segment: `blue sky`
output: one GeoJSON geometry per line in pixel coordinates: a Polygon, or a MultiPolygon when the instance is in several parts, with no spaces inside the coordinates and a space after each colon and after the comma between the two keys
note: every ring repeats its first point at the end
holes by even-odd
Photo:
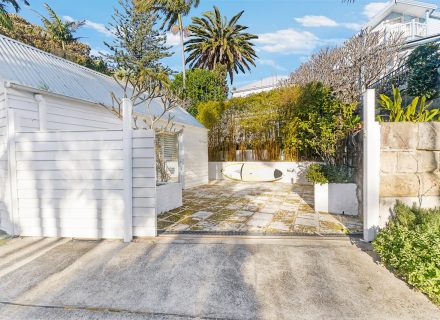
{"type": "MultiPolygon", "coordinates": [[[[214,5],[218,6],[222,14],[230,18],[241,10],[246,11],[239,22],[249,27],[249,32],[259,35],[260,39],[256,43],[258,57],[257,66],[249,73],[237,75],[234,82],[234,87],[239,87],[261,79],[273,76],[285,76],[291,72],[312,53],[321,47],[337,45],[354,34],[376,12],[383,6],[386,0],[372,1],[358,0],[353,4],[346,4],[339,0],[201,0],[200,6],[192,11],[189,16],[185,18],[184,23],[189,25],[191,16],[199,16],[202,12],[211,10],[214,5]]],[[[113,7],[118,5],[116,0],[30,0],[31,8],[24,7],[20,13],[25,18],[34,23],[40,24],[39,16],[32,10],[45,13],[43,5],[46,1],[61,17],[69,17],[80,20],[87,20],[87,25],[78,31],[77,36],[81,37],[83,42],[88,43],[95,52],[107,50],[102,41],[111,41],[111,36],[105,28],[111,19],[113,7]]],[[[176,70],[181,70],[180,56],[176,54],[165,61],[170,67],[176,70]]],[[[177,39],[171,35],[168,40],[171,45],[176,45],[177,39]]]]}

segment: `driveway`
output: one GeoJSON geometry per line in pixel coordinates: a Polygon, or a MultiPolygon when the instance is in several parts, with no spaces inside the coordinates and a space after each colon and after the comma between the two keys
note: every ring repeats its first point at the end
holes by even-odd
{"type": "Polygon", "coordinates": [[[116,241],[80,241],[65,239],[13,239],[0,246],[0,319],[189,319],[193,318],[250,319],[440,319],[440,311],[423,295],[412,290],[384,268],[376,264],[370,255],[348,239],[280,238],[248,239],[227,237],[223,238],[178,238],[162,237],[155,242],[144,240],[127,244],[116,241]]]}
{"type": "Polygon", "coordinates": [[[238,182],[226,180],[216,182],[183,191],[183,206],[168,212],[163,213],[158,216],[158,228],[160,232],[171,233],[190,233],[205,232],[219,233],[231,232],[237,234],[289,234],[299,233],[322,234],[340,234],[361,232],[363,228],[362,220],[356,216],[339,215],[314,212],[314,191],[312,185],[291,184],[267,182],[263,183],[238,182]]]}

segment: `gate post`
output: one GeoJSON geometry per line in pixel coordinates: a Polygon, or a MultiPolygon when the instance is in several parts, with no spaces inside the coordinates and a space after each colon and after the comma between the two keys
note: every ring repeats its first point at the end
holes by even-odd
{"type": "Polygon", "coordinates": [[[376,236],[379,226],[380,168],[380,145],[381,141],[380,130],[380,124],[376,121],[375,110],[376,98],[374,89],[368,89],[363,95],[364,102],[363,103],[364,131],[363,141],[363,221],[364,224],[363,229],[364,241],[369,242],[373,241],[376,236]]]}
{"type": "Polygon", "coordinates": [[[131,100],[127,98],[122,99],[123,123],[123,150],[124,168],[123,173],[124,193],[124,227],[123,238],[124,242],[131,242],[133,238],[133,217],[132,194],[132,164],[133,166],[132,159],[133,155],[132,146],[133,142],[132,138],[133,134],[132,121],[132,114],[133,104],[131,100]]]}

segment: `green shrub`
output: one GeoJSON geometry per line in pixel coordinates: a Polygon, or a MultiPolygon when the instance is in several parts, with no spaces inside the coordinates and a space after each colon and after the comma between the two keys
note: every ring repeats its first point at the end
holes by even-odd
{"type": "Polygon", "coordinates": [[[348,167],[343,166],[339,166],[327,164],[313,164],[309,166],[309,167],[306,173],[306,177],[308,181],[315,184],[336,183],[353,183],[353,175],[351,171],[348,167]]]}
{"type": "Polygon", "coordinates": [[[216,70],[199,69],[197,68],[188,70],[186,74],[186,89],[183,88],[183,74],[181,73],[177,74],[174,79],[171,86],[172,91],[182,99],[188,100],[191,103],[187,111],[194,116],[197,116],[198,110],[198,104],[210,101],[223,101],[227,98],[228,92],[228,88],[226,78],[226,69],[220,65],[216,70]]]}
{"type": "Polygon", "coordinates": [[[393,86],[393,100],[385,94],[380,94],[379,105],[380,103],[379,112],[386,115],[378,115],[378,121],[382,122],[386,121],[391,122],[427,122],[440,120],[440,108],[431,108],[429,104],[426,103],[426,97],[415,97],[407,107],[403,107],[402,104],[403,100],[399,89],[393,86]]]}
{"type": "Polygon", "coordinates": [[[415,205],[411,208],[398,201],[394,208],[394,216],[388,224],[386,228],[382,229],[373,243],[373,247],[381,259],[382,263],[395,272],[396,275],[403,278],[411,285],[428,295],[435,303],[440,304],[440,208],[432,209],[421,209],[415,205]]]}
{"type": "Polygon", "coordinates": [[[440,67],[440,47],[438,43],[427,43],[429,44],[422,45],[416,48],[409,56],[407,61],[407,65],[409,73],[408,78],[408,86],[407,93],[412,96],[425,96],[429,99],[433,99],[439,97],[439,75],[438,70],[440,67]]]}
{"type": "Polygon", "coordinates": [[[308,167],[306,174],[306,177],[309,182],[316,184],[325,184],[329,182],[322,169],[322,166],[318,164],[313,164],[308,167]]]}

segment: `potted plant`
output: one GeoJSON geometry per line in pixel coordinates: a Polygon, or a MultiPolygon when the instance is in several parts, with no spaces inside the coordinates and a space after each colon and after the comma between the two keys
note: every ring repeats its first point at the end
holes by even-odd
{"type": "Polygon", "coordinates": [[[315,211],[320,212],[324,212],[337,214],[358,215],[357,185],[353,181],[353,175],[350,169],[346,167],[330,165],[328,164],[311,164],[307,170],[306,177],[309,182],[314,184],[314,195],[315,211]]]}

